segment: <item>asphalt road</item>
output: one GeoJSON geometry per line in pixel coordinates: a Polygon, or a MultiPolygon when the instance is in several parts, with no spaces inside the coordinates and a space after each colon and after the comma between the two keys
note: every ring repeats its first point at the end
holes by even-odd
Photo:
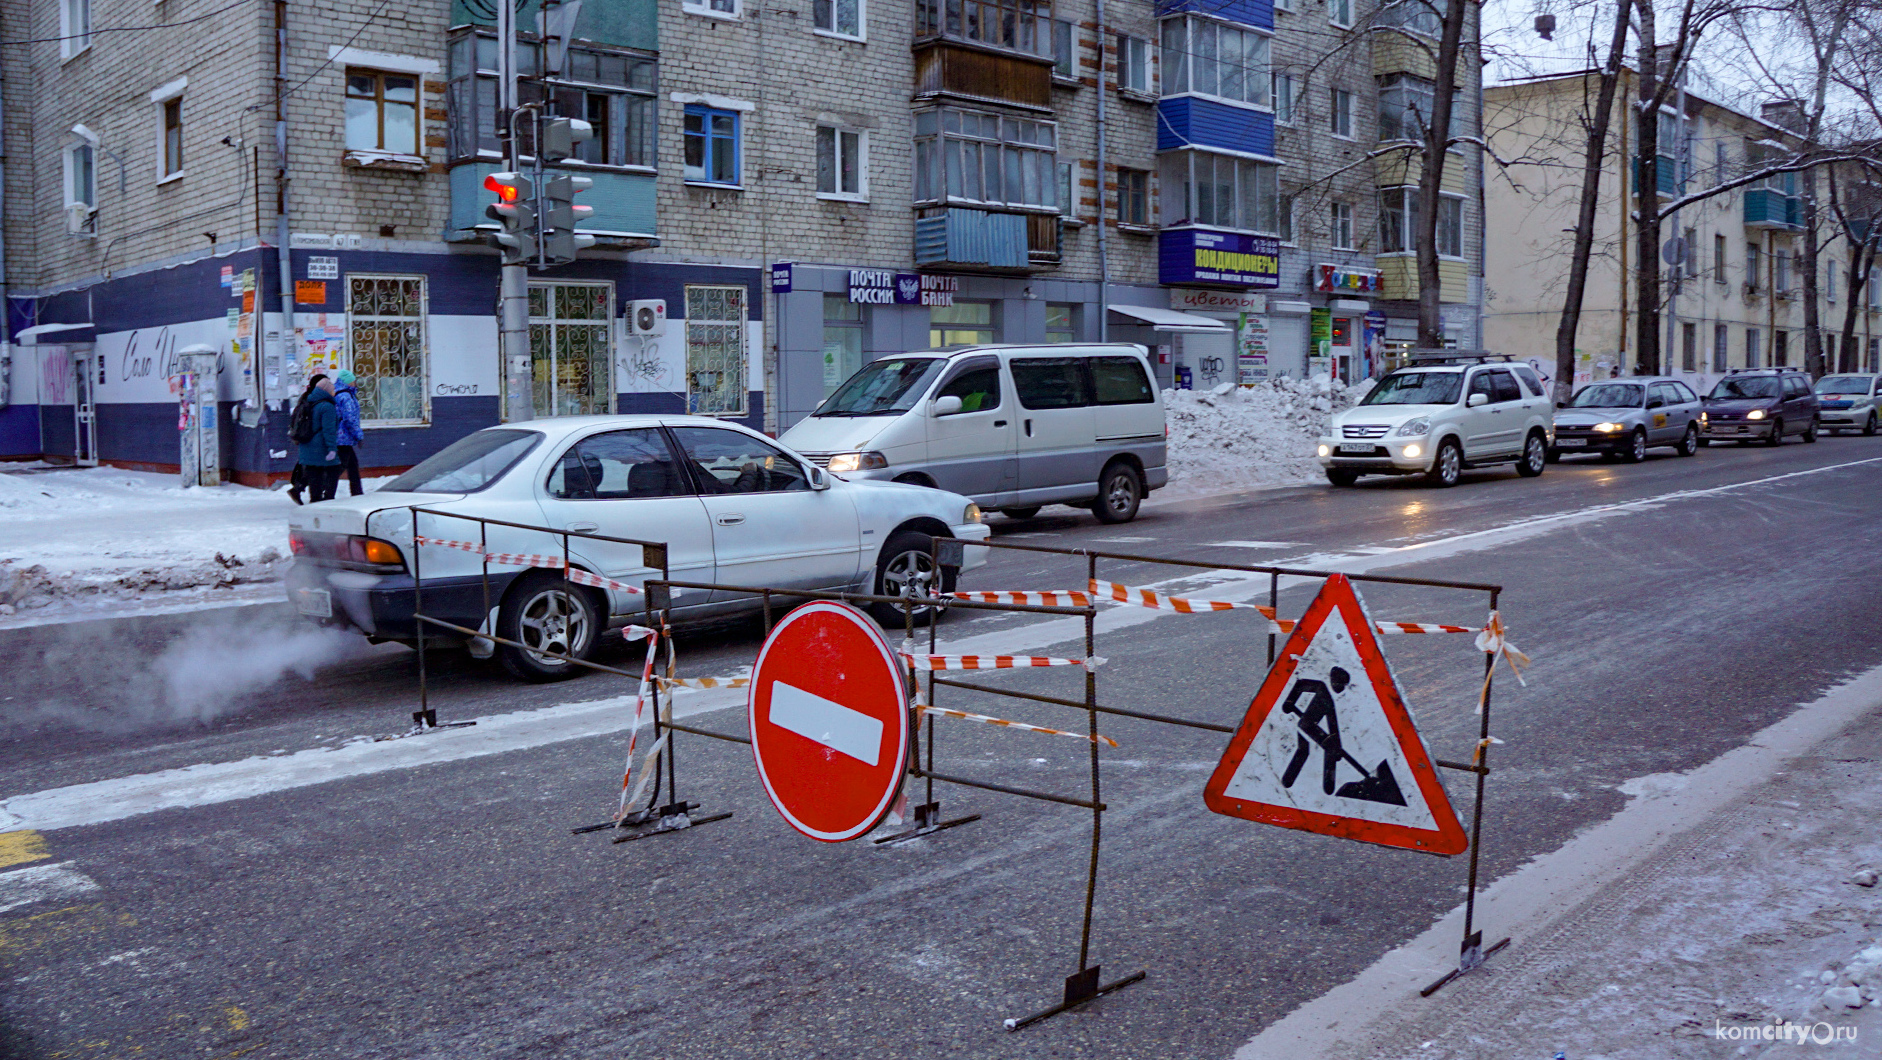
{"type": "MultiPolygon", "coordinates": [[[[733,819],[628,845],[567,831],[610,810],[626,740],[622,731],[46,832],[48,858],[96,882],[96,892],[0,911],[0,1057],[110,1056],[387,1057],[1221,1057],[1294,1007],[1344,981],[1461,901],[1465,863],[1255,825],[1208,813],[1199,793],[1226,740],[1219,733],[1106,717],[1104,834],[1092,953],[1109,978],[1143,968],[1143,983],[1015,1035],[999,1024],[1054,1002],[1075,963],[1091,815],[1067,806],[942,785],[947,814],[983,813],[983,820],[901,847],[815,844],[791,831],[767,804],[744,747],[693,739],[683,745],[683,794],[733,819]]],[[[1499,583],[1514,642],[1534,657],[1526,688],[1500,679],[1482,858],[1487,881],[1620,808],[1620,782],[1708,762],[1845,676],[1882,663],[1875,540],[1882,441],[1855,437],[1619,465],[1569,460],[1535,480],[1482,471],[1451,491],[1391,480],[1151,506],[1135,524],[1109,528],[1063,508],[997,530],[1009,542],[1499,583]]],[[[417,699],[412,654],[388,648],[330,663],[278,607],[0,633],[9,672],[0,707],[0,800],[108,778],[322,747],[404,728],[417,699]],[[287,661],[310,671],[251,689],[287,661]]],[[[1112,611],[1099,636],[1102,701],[1234,725],[1265,668],[1266,637],[1248,612],[1194,616],[1112,611]]],[[[1482,660],[1464,637],[1399,637],[1386,646],[1427,742],[1440,757],[1468,757],[1482,660]]],[[[958,723],[941,730],[939,770],[1077,796],[1089,785],[1081,743],[958,723]]],[[[447,721],[620,696],[626,683],[603,675],[552,686],[517,686],[486,664],[435,658],[430,701],[447,721]]],[[[1083,560],[1001,552],[966,588],[1065,589],[1083,581],[1083,560]]],[[[1482,595],[1369,586],[1375,618],[1477,623],[1482,595]]],[[[943,639],[1076,655],[1035,617],[951,615],[943,639]]],[[[723,674],[752,659],[760,631],[747,624],[688,634],[678,648],[687,674],[723,674]]],[[[1077,712],[962,696],[941,704],[1065,725],[1077,712]]],[[[1141,585],[1177,574],[1147,564],[1106,560],[1099,576],[1141,585]]],[[[1003,675],[1005,685],[1077,694],[1075,672],[1003,675]]],[[[743,715],[724,709],[693,720],[737,732],[743,715]]],[[[1281,611],[1299,614],[1313,586],[1290,585],[1281,611]]],[[[1452,800],[1468,812],[1468,786],[1451,777],[1452,800]]]]}

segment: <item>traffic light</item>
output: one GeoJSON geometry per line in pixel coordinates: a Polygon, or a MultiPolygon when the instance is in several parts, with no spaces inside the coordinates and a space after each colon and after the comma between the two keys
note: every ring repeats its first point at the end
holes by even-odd
{"type": "Polygon", "coordinates": [[[593,181],[585,177],[558,174],[546,178],[544,191],[546,199],[542,230],[544,256],[549,264],[564,264],[576,260],[579,250],[595,245],[595,236],[576,232],[576,227],[594,213],[593,207],[574,203],[574,196],[592,186],[593,181]]]}
{"type": "Polygon", "coordinates": [[[520,174],[511,172],[499,172],[486,175],[483,187],[497,194],[497,202],[488,206],[485,212],[487,217],[500,223],[501,230],[488,236],[489,244],[500,251],[504,265],[529,264],[537,257],[538,230],[532,181],[520,174]]]}
{"type": "Polygon", "coordinates": [[[558,162],[571,157],[575,152],[575,146],[592,138],[594,129],[587,121],[564,117],[543,117],[540,126],[540,141],[543,161],[558,162]]]}

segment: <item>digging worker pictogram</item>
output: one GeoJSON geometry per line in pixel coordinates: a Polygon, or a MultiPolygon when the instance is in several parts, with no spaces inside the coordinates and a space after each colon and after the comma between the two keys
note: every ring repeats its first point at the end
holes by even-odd
{"type": "Polygon", "coordinates": [[[1349,686],[1351,678],[1347,670],[1336,666],[1331,669],[1326,682],[1311,678],[1301,678],[1295,682],[1282,706],[1284,712],[1298,716],[1299,735],[1294,753],[1282,775],[1282,785],[1291,789],[1316,746],[1322,753],[1322,788],[1325,795],[1405,806],[1404,798],[1387,763],[1381,762],[1376,771],[1369,770],[1342,747],[1335,697],[1349,686]],[[1349,762],[1364,778],[1336,788],[1338,767],[1341,761],[1349,762]]]}

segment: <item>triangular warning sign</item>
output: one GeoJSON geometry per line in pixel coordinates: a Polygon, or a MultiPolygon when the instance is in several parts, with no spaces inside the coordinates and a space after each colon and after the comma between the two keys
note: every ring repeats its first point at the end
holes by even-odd
{"type": "Polygon", "coordinates": [[[1469,845],[1378,644],[1375,627],[1349,580],[1335,573],[1328,580],[1294,630],[1205,788],[1205,804],[1216,813],[1281,826],[1443,855],[1462,853],[1469,845]]]}

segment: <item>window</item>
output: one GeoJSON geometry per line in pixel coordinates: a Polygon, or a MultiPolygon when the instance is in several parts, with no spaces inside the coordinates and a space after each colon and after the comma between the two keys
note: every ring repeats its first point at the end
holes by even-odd
{"type": "Polygon", "coordinates": [[[1353,23],[1352,0],[1327,0],[1329,20],[1332,24],[1344,28],[1350,28],[1353,23]]]}
{"type": "Polygon", "coordinates": [[[1533,368],[1520,364],[1512,367],[1512,371],[1523,385],[1526,393],[1532,396],[1547,396],[1541,379],[1533,368]]]}
{"type": "Polygon", "coordinates": [[[182,97],[176,96],[160,103],[162,128],[159,178],[166,180],[181,175],[184,167],[184,155],[182,97]]]}
{"type": "Polygon", "coordinates": [[[1348,90],[1333,87],[1330,91],[1330,132],[1337,137],[1353,138],[1352,93],[1348,90]]]}
{"type": "Polygon", "coordinates": [[[1151,93],[1149,42],[1143,39],[1120,34],[1117,39],[1117,87],[1122,90],[1147,94],[1151,93]]]}
{"type": "Polygon", "coordinates": [[[1755,327],[1746,329],[1746,367],[1753,368],[1761,367],[1760,359],[1761,331],[1755,327]]]}
{"type": "Polygon", "coordinates": [[[1150,223],[1148,203],[1150,175],[1147,171],[1119,168],[1117,172],[1117,219],[1120,224],[1146,226],[1150,223]]]}
{"type": "Polygon", "coordinates": [[[529,333],[532,374],[532,409],[537,416],[608,414],[613,411],[615,390],[612,372],[612,285],[607,283],[530,283],[528,291],[529,333]]]}
{"type": "Polygon", "coordinates": [[[816,128],[817,154],[817,189],[820,197],[862,200],[867,196],[866,167],[866,133],[826,126],[816,128]]]}
{"type": "Polygon", "coordinates": [[[936,348],[965,345],[983,345],[997,342],[991,302],[956,299],[952,306],[931,306],[930,346],[936,348]]]}
{"type": "Polygon", "coordinates": [[[996,410],[1001,404],[1000,372],[997,358],[970,358],[936,392],[936,397],[954,396],[962,400],[962,414],[996,410]]]}
{"type": "Polygon", "coordinates": [[[1692,372],[1698,369],[1697,335],[1696,324],[1692,323],[1683,323],[1682,328],[1682,367],[1684,371],[1692,372]]]}
{"type": "Polygon", "coordinates": [[[1437,251],[1440,256],[1459,258],[1463,257],[1463,199],[1446,195],[1440,197],[1436,233],[1437,251]]]}
{"type": "Polygon", "coordinates": [[[746,368],[746,288],[739,286],[686,285],[685,290],[687,413],[703,415],[744,415],[747,401],[746,368]]]}
{"type": "Polygon", "coordinates": [[[1265,107],[1270,104],[1270,41],[1264,33],[1194,17],[1179,17],[1165,20],[1162,27],[1163,95],[1194,94],[1265,107]]]}
{"type": "MultiPolygon", "coordinates": [[[[656,161],[656,63],[653,57],[582,47],[569,49],[562,78],[550,80],[526,78],[518,88],[522,102],[541,102],[553,96],[561,114],[581,116],[594,127],[594,138],[577,146],[577,159],[595,165],[653,168],[656,161]]],[[[451,159],[496,158],[500,149],[497,127],[497,48],[495,38],[466,30],[451,40],[446,101],[449,118],[449,152],[451,159]]],[[[526,72],[538,69],[538,46],[523,40],[518,45],[518,66],[526,72]]]]}
{"type": "Polygon", "coordinates": [[[1723,285],[1726,281],[1727,237],[1721,234],[1715,234],[1713,260],[1713,269],[1715,282],[1723,285]]]}
{"type": "Polygon", "coordinates": [[[1773,287],[1776,293],[1780,295],[1788,294],[1791,287],[1790,257],[1787,251],[1780,249],[1773,251],[1773,264],[1774,274],[1773,287]]]}
{"type": "Polygon", "coordinates": [[[1074,164],[1070,162],[1060,162],[1057,167],[1059,213],[1065,218],[1076,218],[1076,201],[1074,189],[1074,164]]]}
{"type": "Polygon", "coordinates": [[[1755,290],[1760,286],[1763,278],[1762,274],[1760,248],[1757,243],[1748,243],[1747,248],[1746,265],[1747,273],[1746,282],[1748,286],[1755,290]]]}
{"type": "Polygon", "coordinates": [[[739,128],[741,115],[735,111],[717,109],[695,104],[686,106],[684,118],[684,178],[688,181],[734,186],[740,184],[739,128]]]}
{"type": "MultiPolygon", "coordinates": [[[[1375,25],[1396,27],[1405,31],[1436,39],[1441,35],[1442,21],[1438,11],[1426,0],[1390,0],[1378,10],[1375,25]]],[[[1350,16],[1344,21],[1350,24],[1350,16]]]]}
{"type": "Polygon", "coordinates": [[[1824,285],[1825,298],[1832,303],[1837,300],[1836,285],[1837,266],[1833,260],[1825,260],[1824,285]]]}
{"type": "Polygon", "coordinates": [[[1715,168],[1714,181],[1718,182],[1727,179],[1728,161],[1728,150],[1724,141],[1715,142],[1715,168]]]}
{"type": "Polygon", "coordinates": [[[943,108],[916,113],[916,201],[921,202],[953,201],[1057,209],[1056,124],[955,108],[943,108]]]}
{"type": "Polygon", "coordinates": [[[361,421],[377,425],[422,424],[428,420],[427,351],[427,290],[424,276],[368,275],[348,275],[348,348],[356,378],[361,421]]]}
{"type": "Polygon", "coordinates": [[[1054,76],[1063,79],[1074,80],[1078,79],[1077,65],[1077,36],[1073,22],[1065,19],[1054,19],[1053,24],[1053,42],[1054,76]]]}
{"type": "Polygon", "coordinates": [[[1056,358],[1012,358],[1010,368],[1021,405],[1032,410],[1082,407],[1091,404],[1084,358],[1060,357],[1056,358]]]}
{"type": "Polygon", "coordinates": [[[1772,349],[1772,366],[1777,367],[1787,367],[1789,359],[1789,349],[1788,332],[1777,329],[1774,333],[1774,341],[1772,349]]]}
{"type": "Polygon", "coordinates": [[[1882,371],[1882,339],[1870,338],[1868,344],[1868,361],[1867,370],[1872,373],[1882,371]]]}
{"type": "Polygon", "coordinates": [[[1284,125],[1293,125],[1295,121],[1295,106],[1296,82],[1293,74],[1275,73],[1271,75],[1271,96],[1276,123],[1284,125]]]}
{"type": "Polygon", "coordinates": [[[70,233],[82,235],[95,232],[96,187],[95,182],[95,149],[91,143],[83,142],[65,148],[63,155],[63,203],[70,233]]]}
{"type": "Polygon", "coordinates": [[[345,145],[348,150],[382,151],[406,155],[418,155],[418,77],[349,67],[346,73],[345,124],[345,145]]]}
{"type": "Polygon", "coordinates": [[[1354,232],[1353,211],[1351,203],[1330,203],[1329,212],[1329,219],[1331,235],[1331,244],[1334,249],[1349,250],[1354,248],[1354,232]]]}
{"type": "MultiPolygon", "coordinates": [[[[1408,74],[1394,74],[1380,78],[1378,138],[1380,142],[1397,141],[1422,142],[1426,134],[1434,105],[1435,87],[1431,81],[1408,74]]],[[[1457,115],[1453,109],[1450,135],[1454,135],[1457,115]]],[[[1404,0],[1416,4],[1419,0],[1404,0]]]]}
{"type": "Polygon", "coordinates": [[[1068,343],[1078,341],[1076,324],[1079,306],[1075,304],[1065,303],[1048,303],[1046,310],[1046,342],[1051,343],[1068,343]]]}
{"type": "Polygon", "coordinates": [[[541,442],[544,436],[536,431],[508,429],[486,429],[464,436],[386,484],[385,488],[401,492],[438,492],[461,493],[478,492],[500,479],[512,466],[541,442]]]}
{"type": "Polygon", "coordinates": [[[823,299],[823,360],[822,381],[823,395],[827,397],[860,369],[862,364],[863,306],[849,302],[844,295],[824,294],[823,299]]]}
{"type": "Polygon", "coordinates": [[[683,9],[692,13],[718,17],[735,18],[740,17],[740,0],[682,0],[683,9]]]}
{"type": "Polygon", "coordinates": [[[1701,271],[1699,261],[1700,252],[1697,243],[1697,228],[1685,228],[1682,235],[1685,248],[1685,259],[1679,271],[1685,276],[1697,278],[1701,271]]]}
{"type": "Polygon", "coordinates": [[[1037,55],[1051,55],[1050,0],[917,0],[916,7],[916,37],[951,36],[1037,55]]]}
{"type": "Polygon", "coordinates": [[[864,0],[813,0],[813,24],[818,31],[859,40],[865,38],[864,0]]]}
{"type": "Polygon", "coordinates": [[[1281,242],[1290,244],[1295,242],[1295,216],[1296,196],[1291,193],[1280,198],[1277,210],[1277,231],[1281,242]]]}
{"type": "Polygon", "coordinates": [[[1275,234],[1278,230],[1278,168],[1274,165],[1200,151],[1167,152],[1161,159],[1162,222],[1166,225],[1191,224],[1275,234]]]}
{"type": "Polygon", "coordinates": [[[669,448],[663,432],[654,427],[607,432],[582,439],[553,464],[545,485],[550,495],[559,499],[605,500],[688,496],[695,493],[684,470],[669,448]]]}
{"type": "Polygon", "coordinates": [[[1273,6],[1275,10],[1282,11],[1294,11],[1295,7],[1294,0],[1274,0],[1273,6]]]}
{"type": "Polygon", "coordinates": [[[1870,268],[1867,279],[1867,304],[1872,309],[1882,305],[1882,268],[1870,268]]]}
{"type": "Polygon", "coordinates": [[[745,433],[722,428],[689,426],[672,428],[701,487],[706,494],[723,494],[789,492],[809,490],[809,484],[802,465],[764,440],[745,433]]]}
{"type": "Polygon", "coordinates": [[[1113,405],[1154,403],[1154,392],[1141,362],[1133,357],[1093,357],[1089,362],[1092,385],[1093,403],[1097,405],[1113,405]]]}
{"type": "Polygon", "coordinates": [[[1718,324],[1714,327],[1713,342],[1713,358],[1712,371],[1718,373],[1727,371],[1728,325],[1718,324]]]}
{"type": "Polygon", "coordinates": [[[60,54],[62,59],[69,59],[90,48],[91,18],[91,0],[60,0],[60,54]]]}

